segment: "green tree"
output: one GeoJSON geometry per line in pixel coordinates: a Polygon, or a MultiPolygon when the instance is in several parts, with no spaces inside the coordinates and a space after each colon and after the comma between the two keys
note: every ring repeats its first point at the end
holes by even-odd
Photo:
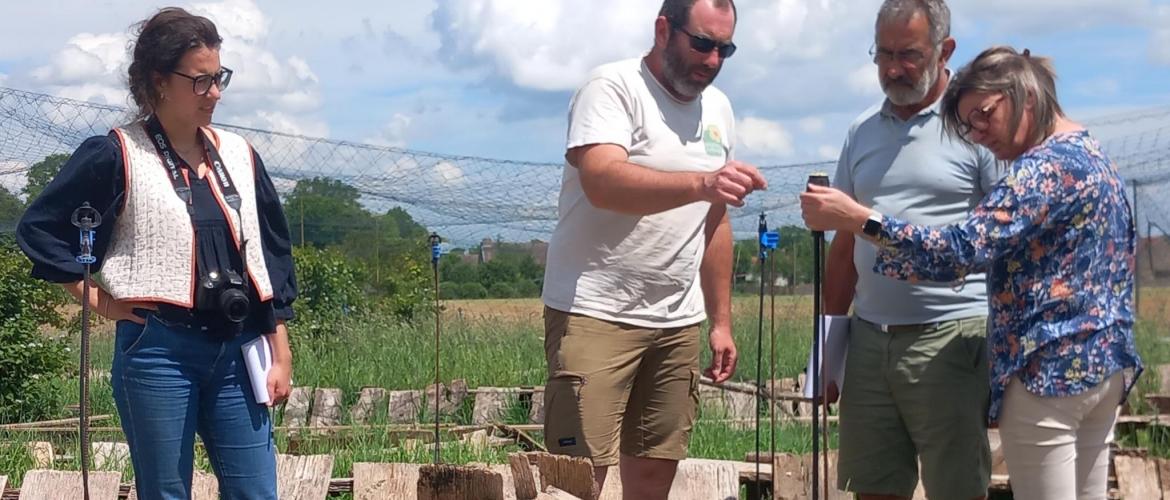
{"type": "Polygon", "coordinates": [[[36,420],[51,416],[60,409],[52,404],[61,396],[55,393],[50,380],[67,375],[68,361],[66,341],[44,336],[40,331],[41,325],[64,326],[64,320],[57,311],[65,303],[64,296],[55,285],[30,277],[31,264],[13,242],[0,242],[0,375],[0,423],[36,420]]]}
{"type": "Polygon", "coordinates": [[[284,210],[289,222],[293,242],[297,244],[307,243],[319,247],[333,246],[343,243],[351,233],[370,232],[376,231],[372,215],[359,204],[360,193],[356,188],[336,179],[318,177],[298,181],[292,192],[285,199],[284,210]],[[303,226],[304,241],[301,241],[301,230],[303,226]]]}
{"type": "Polygon", "coordinates": [[[4,234],[9,233],[15,229],[15,225],[19,220],[25,209],[25,204],[15,195],[0,185],[0,234],[4,234]]]}
{"type": "Polygon", "coordinates": [[[36,198],[44,189],[58,174],[61,168],[70,158],[70,154],[53,154],[32,165],[29,170],[27,176],[27,184],[22,190],[26,200],[30,201],[36,198]]]}

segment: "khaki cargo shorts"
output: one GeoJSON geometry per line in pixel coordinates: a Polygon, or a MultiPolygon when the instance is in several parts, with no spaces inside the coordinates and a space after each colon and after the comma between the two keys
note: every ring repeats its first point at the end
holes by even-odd
{"type": "Polygon", "coordinates": [[[564,312],[545,307],[545,343],[548,377],[544,393],[545,413],[544,433],[546,445],[551,453],[591,458],[595,467],[618,465],[620,454],[636,457],[681,460],[685,458],[698,402],[700,325],[662,329],[642,328],[564,312]]]}

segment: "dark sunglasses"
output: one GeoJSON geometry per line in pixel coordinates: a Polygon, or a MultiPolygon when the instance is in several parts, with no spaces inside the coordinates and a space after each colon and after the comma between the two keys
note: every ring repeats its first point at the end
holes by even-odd
{"type": "Polygon", "coordinates": [[[173,73],[188,79],[192,81],[194,95],[206,96],[209,92],[213,83],[220,91],[224,91],[230,83],[233,72],[230,68],[223,67],[220,71],[213,75],[207,75],[191,76],[174,70],[173,73]]]}
{"type": "Polygon", "coordinates": [[[705,54],[709,53],[713,50],[718,50],[718,55],[722,60],[731,57],[735,52],[737,48],[735,44],[730,42],[726,43],[720,43],[712,39],[696,35],[691,33],[681,26],[672,26],[673,29],[682,33],[688,36],[691,49],[697,52],[705,54]]]}

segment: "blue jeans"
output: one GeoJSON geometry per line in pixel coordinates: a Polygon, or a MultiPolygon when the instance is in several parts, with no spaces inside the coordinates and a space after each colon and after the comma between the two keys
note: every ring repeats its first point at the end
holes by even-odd
{"type": "Polygon", "coordinates": [[[266,406],[255,402],[240,345],[258,337],[257,332],[248,332],[231,339],[217,339],[204,332],[169,324],[150,314],[145,326],[119,320],[116,330],[115,352],[111,375],[114,397],[131,453],[138,495],[141,500],[189,499],[191,494],[195,433],[201,436],[218,482],[222,499],[277,499],[275,448],[271,435],[272,424],[266,406]]]}

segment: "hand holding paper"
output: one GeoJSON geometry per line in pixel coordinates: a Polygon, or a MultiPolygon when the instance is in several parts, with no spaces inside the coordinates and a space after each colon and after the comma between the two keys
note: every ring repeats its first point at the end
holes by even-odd
{"type": "Polygon", "coordinates": [[[272,351],[266,335],[261,335],[257,338],[242,345],[243,356],[256,401],[260,404],[268,404],[270,400],[268,385],[268,374],[272,366],[272,351]]]}

